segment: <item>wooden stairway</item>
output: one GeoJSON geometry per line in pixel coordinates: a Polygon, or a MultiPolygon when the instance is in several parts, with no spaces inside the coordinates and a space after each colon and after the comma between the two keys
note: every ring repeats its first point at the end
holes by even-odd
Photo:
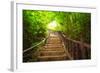
{"type": "Polygon", "coordinates": [[[57,61],[62,60],[66,60],[67,59],[67,55],[66,55],[64,47],[61,40],[58,35],[59,34],[54,33],[50,33],[49,39],[48,37],[46,44],[44,45],[46,46],[41,47],[43,48],[39,50],[38,55],[38,60],[41,61],[56,61],[59,60],[57,61]]]}

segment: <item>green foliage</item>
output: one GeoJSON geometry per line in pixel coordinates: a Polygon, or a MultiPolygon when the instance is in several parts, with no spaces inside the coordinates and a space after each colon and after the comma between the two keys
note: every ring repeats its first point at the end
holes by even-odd
{"type": "Polygon", "coordinates": [[[66,12],[68,13],[64,12],[60,12],[58,13],[57,14],[56,20],[60,23],[58,24],[62,25],[60,26],[61,30],[60,31],[64,32],[66,35],[67,36],[73,39],[81,41],[82,38],[83,42],[90,43],[91,33],[91,28],[90,30],[91,26],[91,14],[89,13],[80,13],[76,12],[78,13],[74,12],[66,12]]]}
{"type": "Polygon", "coordinates": [[[72,12],[61,12],[47,11],[31,10],[23,10],[23,49],[26,49],[30,47],[36,43],[40,41],[47,36],[48,27],[47,27],[49,23],[55,20],[57,23],[57,27],[55,27],[55,31],[60,31],[66,34],[66,36],[71,38],[77,40],[81,41],[82,38],[83,42],[90,43],[91,33],[91,15],[90,13],[86,13],[72,12]]]}
{"type": "Polygon", "coordinates": [[[47,24],[50,23],[51,20],[53,20],[54,14],[51,12],[43,11],[29,10],[23,10],[23,48],[26,49],[38,42],[42,40],[42,39],[46,37],[47,33],[47,24]]]}

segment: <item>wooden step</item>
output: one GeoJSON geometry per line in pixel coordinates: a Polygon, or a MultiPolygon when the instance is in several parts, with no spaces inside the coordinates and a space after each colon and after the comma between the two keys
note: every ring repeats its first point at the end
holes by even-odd
{"type": "Polygon", "coordinates": [[[60,51],[64,49],[62,48],[44,48],[40,50],[41,52],[41,50],[44,51],[60,51]]]}
{"type": "Polygon", "coordinates": [[[56,44],[45,44],[45,46],[64,46],[60,43],[56,44]]]}
{"type": "Polygon", "coordinates": [[[60,40],[60,38],[58,37],[52,37],[48,38],[48,40],[60,40]]]}
{"type": "Polygon", "coordinates": [[[41,61],[53,61],[62,60],[66,60],[66,55],[64,54],[65,55],[55,56],[38,56],[38,59],[41,61]]]}
{"type": "Polygon", "coordinates": [[[49,48],[44,48],[40,50],[51,51],[60,51],[65,49],[61,48],[57,48],[47,47],[49,48]]]}
{"type": "Polygon", "coordinates": [[[63,50],[61,51],[40,51],[40,54],[38,55],[43,56],[53,56],[58,55],[62,55],[66,52],[63,50]]]}
{"type": "Polygon", "coordinates": [[[44,48],[63,48],[63,45],[52,45],[50,46],[44,46],[44,48]]]}
{"type": "Polygon", "coordinates": [[[61,41],[50,41],[48,42],[46,43],[48,44],[61,44],[61,41]]]}
{"type": "Polygon", "coordinates": [[[49,39],[51,39],[55,38],[59,39],[59,37],[57,36],[50,36],[49,39]]]}
{"type": "Polygon", "coordinates": [[[54,38],[50,38],[47,40],[52,40],[50,41],[55,40],[59,41],[61,39],[57,37],[54,38]]]}

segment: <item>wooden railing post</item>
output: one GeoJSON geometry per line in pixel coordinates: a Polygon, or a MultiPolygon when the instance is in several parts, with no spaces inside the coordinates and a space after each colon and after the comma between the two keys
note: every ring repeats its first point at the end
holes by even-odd
{"type": "Polygon", "coordinates": [[[80,41],[80,46],[82,57],[83,60],[85,57],[85,52],[83,42],[82,36],[80,39],[81,43],[80,41]]]}
{"type": "Polygon", "coordinates": [[[80,41],[73,40],[69,38],[67,38],[64,34],[60,32],[62,38],[64,43],[65,43],[66,48],[71,56],[72,57],[74,57],[72,58],[77,60],[82,59],[90,59],[91,57],[91,49],[90,45],[89,45],[85,43],[84,43],[82,38],[80,38],[80,41]]]}

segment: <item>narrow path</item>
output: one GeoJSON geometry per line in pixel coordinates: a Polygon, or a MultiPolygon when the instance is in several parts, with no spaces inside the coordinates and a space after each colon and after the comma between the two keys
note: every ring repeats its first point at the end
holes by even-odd
{"type": "Polygon", "coordinates": [[[38,57],[39,61],[51,61],[62,60],[66,60],[67,59],[67,55],[66,55],[65,51],[62,40],[61,39],[58,34],[59,33],[54,32],[50,32],[50,34],[49,38],[48,38],[46,43],[45,46],[44,45],[42,49],[40,49],[38,57]]]}

